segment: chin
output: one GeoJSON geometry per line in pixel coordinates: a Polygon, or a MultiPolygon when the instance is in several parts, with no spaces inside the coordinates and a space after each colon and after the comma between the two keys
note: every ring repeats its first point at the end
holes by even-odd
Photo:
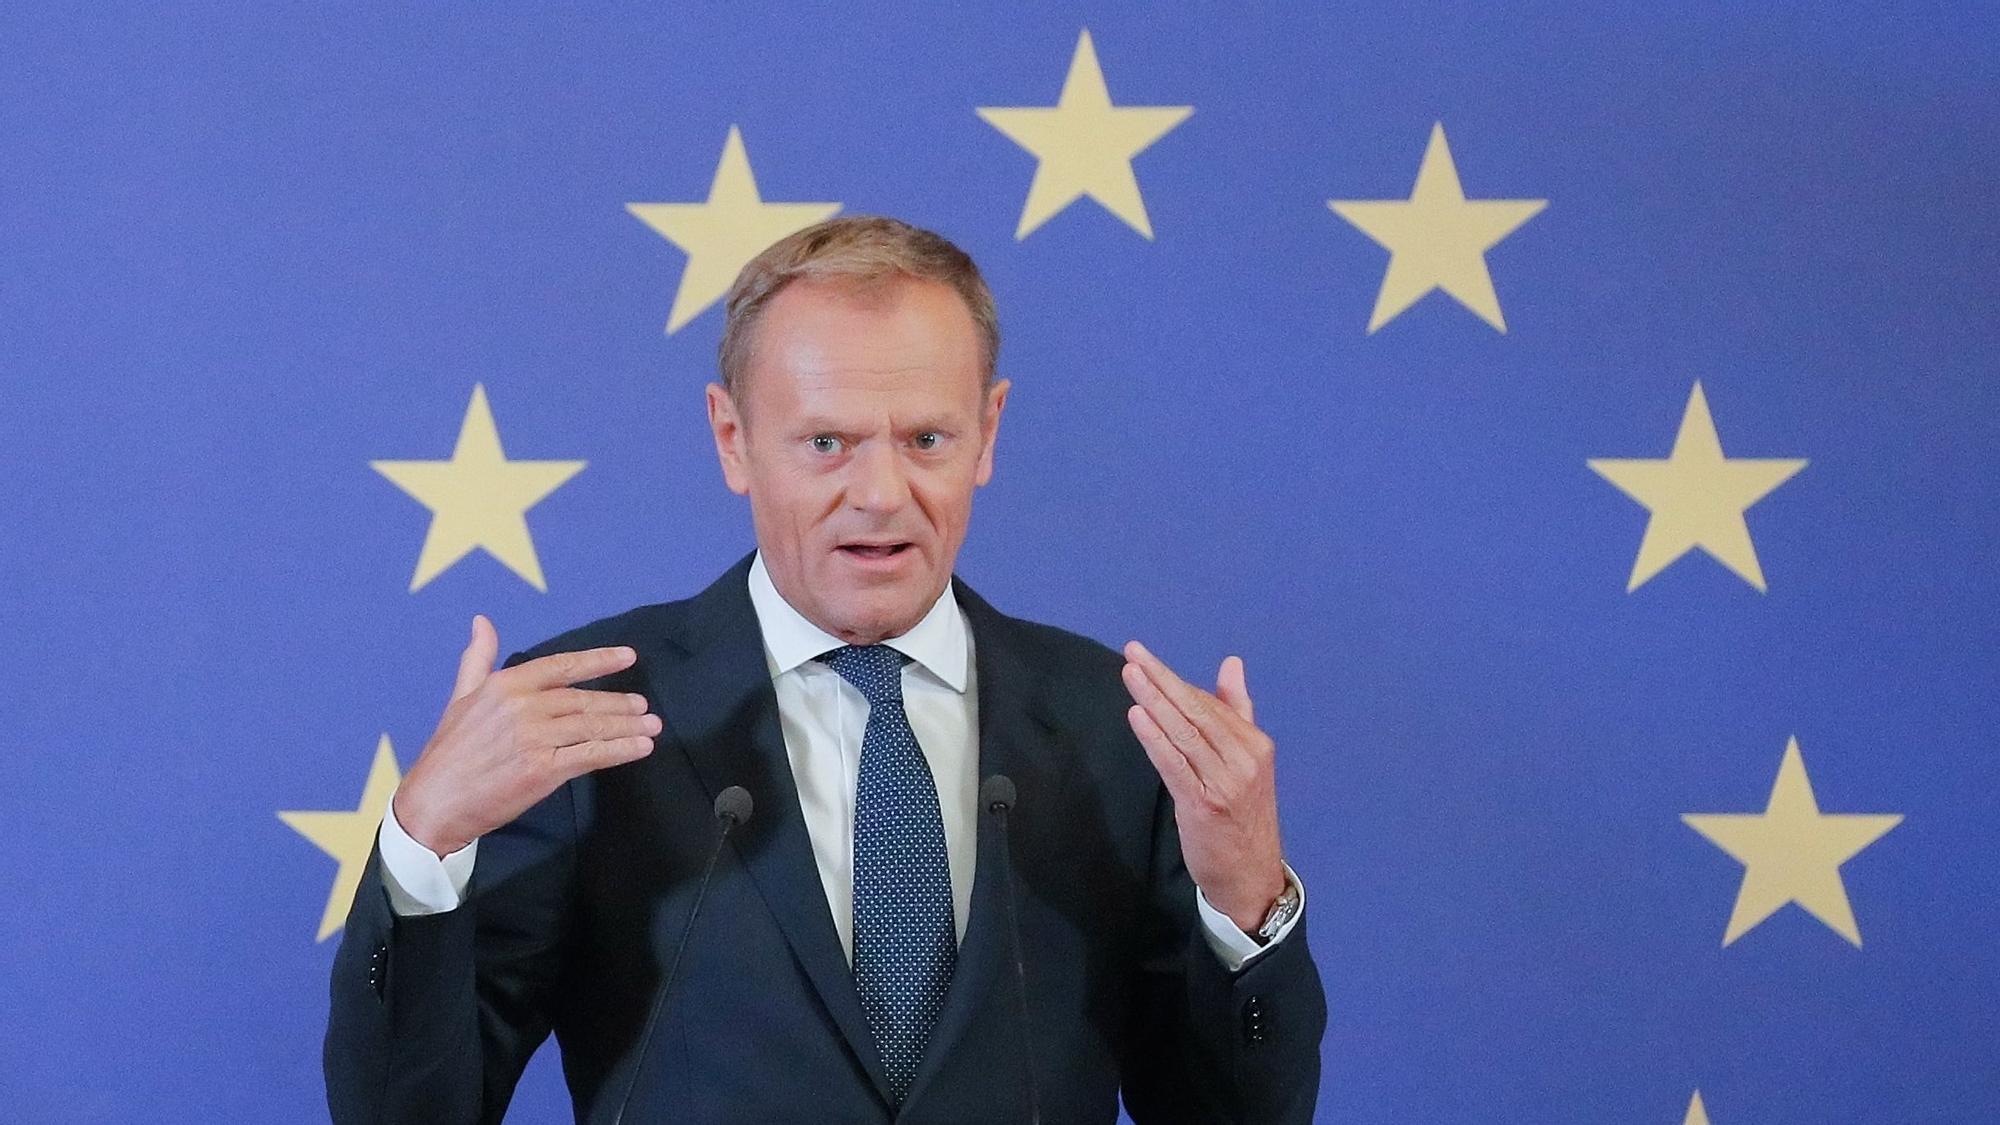
{"type": "Polygon", "coordinates": [[[915,626],[929,609],[929,605],[911,597],[884,596],[889,591],[880,591],[877,596],[859,596],[851,601],[847,612],[840,615],[854,632],[879,639],[902,635],[915,626]]]}

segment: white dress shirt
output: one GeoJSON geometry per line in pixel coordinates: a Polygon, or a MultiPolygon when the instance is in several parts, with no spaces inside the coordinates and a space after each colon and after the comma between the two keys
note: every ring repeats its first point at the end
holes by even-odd
{"type": "MultiPolygon", "coordinates": [[[[816,657],[845,643],[816,627],[781,597],[758,553],[747,581],[778,703],[787,754],[816,863],[843,951],[852,960],[852,842],[860,751],[870,706],[859,690],[816,657]]],[[[905,711],[937,786],[948,857],[957,936],[964,939],[973,881],[978,788],[977,693],[973,635],[949,585],[926,614],[909,632],[882,642],[912,658],[901,671],[905,711]]],[[[394,912],[405,917],[446,912],[462,904],[476,858],[477,840],[442,859],[407,835],[389,806],[379,834],[383,881],[394,912]]],[[[1234,972],[1287,936],[1304,907],[1263,947],[1210,905],[1197,888],[1197,906],[1208,945],[1225,966],[1234,972]]],[[[1288,866],[1286,876],[1304,891],[1288,866]]]]}

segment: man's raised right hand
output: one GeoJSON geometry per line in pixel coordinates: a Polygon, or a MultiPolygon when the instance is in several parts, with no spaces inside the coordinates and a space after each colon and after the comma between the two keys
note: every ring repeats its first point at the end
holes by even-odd
{"type": "Polygon", "coordinates": [[[490,621],[481,614],[473,619],[471,639],[462,656],[452,697],[435,731],[394,796],[394,817],[410,837],[442,858],[512,820],[571,779],[592,771],[649,756],[663,724],[642,695],[576,688],[571,685],[630,668],[638,658],[633,648],[611,647],[553,654],[494,672],[499,637],[490,621]]]}

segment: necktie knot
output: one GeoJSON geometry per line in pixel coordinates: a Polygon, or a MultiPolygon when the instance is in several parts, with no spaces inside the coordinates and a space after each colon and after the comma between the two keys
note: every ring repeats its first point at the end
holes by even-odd
{"type": "Polygon", "coordinates": [[[820,655],[817,659],[827,664],[862,693],[873,708],[888,702],[902,703],[901,669],[911,659],[904,654],[886,645],[877,644],[865,646],[848,645],[820,655]]]}

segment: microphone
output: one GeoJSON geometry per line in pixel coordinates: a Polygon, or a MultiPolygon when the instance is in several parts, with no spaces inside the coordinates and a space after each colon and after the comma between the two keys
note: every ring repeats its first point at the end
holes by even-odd
{"type": "Polygon", "coordinates": [[[749,792],[740,786],[730,786],[718,793],[712,808],[717,826],[715,840],[669,967],[657,991],[641,1036],[631,1075],[612,1119],[613,1125],[621,1125],[624,1114],[641,1075],[650,1042],[673,982],[721,852],[731,830],[749,821],[755,806],[749,792]]]}
{"type": "Polygon", "coordinates": [[[996,774],[983,779],[979,792],[980,805],[997,818],[1000,835],[1000,854],[1012,958],[1022,1033],[1022,1062],[1028,1096],[1030,1125],[1040,1125],[1039,1097],[1033,1057],[1033,1048],[1018,911],[1012,868],[1008,813],[1017,804],[1018,796],[1015,784],[1006,775],[996,774]]]}

